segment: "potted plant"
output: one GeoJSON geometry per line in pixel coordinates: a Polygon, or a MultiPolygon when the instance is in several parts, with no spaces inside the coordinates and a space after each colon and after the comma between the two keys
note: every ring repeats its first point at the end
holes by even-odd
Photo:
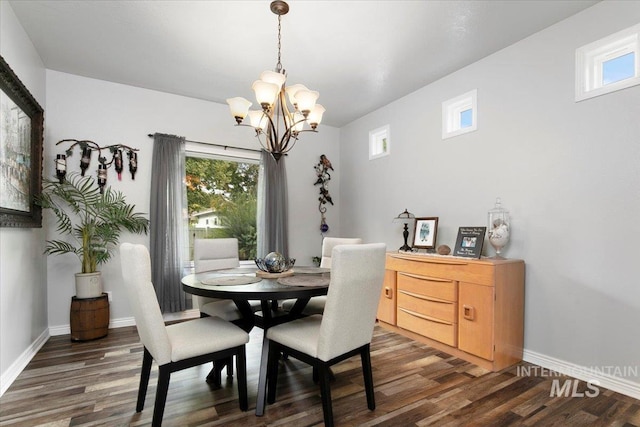
{"type": "Polygon", "coordinates": [[[43,190],[37,201],[42,208],[51,210],[55,215],[58,233],[67,237],[66,239],[47,240],[45,254],[58,255],[72,253],[79,258],[82,268],[81,273],[76,273],[76,298],[94,298],[102,295],[102,285],[97,267],[110,259],[123,230],[139,234],[148,232],[149,222],[142,213],[134,212],[135,206],[127,203],[123,194],[108,187],[102,192],[94,179],[90,177],[83,177],[77,173],[70,173],[68,178],[61,181],[44,180],[43,190]]]}

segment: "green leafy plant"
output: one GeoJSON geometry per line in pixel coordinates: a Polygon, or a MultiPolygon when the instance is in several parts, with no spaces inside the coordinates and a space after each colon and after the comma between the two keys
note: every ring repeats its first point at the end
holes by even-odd
{"type": "Polygon", "coordinates": [[[97,271],[97,266],[108,261],[117,246],[122,230],[138,234],[148,234],[149,222],[142,213],[134,212],[135,206],[127,203],[123,194],[108,187],[101,193],[96,181],[90,177],[83,177],[77,173],[71,173],[63,182],[46,180],[43,183],[43,191],[36,201],[42,208],[51,210],[55,215],[58,232],[70,238],[65,240],[48,240],[44,253],[56,255],[72,253],[78,257],[82,266],[82,273],[92,273],[97,271]]]}

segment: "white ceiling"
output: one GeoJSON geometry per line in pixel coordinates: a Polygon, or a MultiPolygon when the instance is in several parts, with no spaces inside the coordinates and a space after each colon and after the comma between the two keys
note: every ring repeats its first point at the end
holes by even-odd
{"type": "MultiPolygon", "coordinates": [[[[288,74],[288,84],[301,83],[320,92],[319,102],[327,108],[323,123],[339,127],[413,91],[597,3],[591,0],[383,1],[338,1],[290,0],[290,12],[282,18],[282,63],[288,74]]],[[[263,70],[274,68],[277,58],[277,18],[269,9],[269,1],[160,1],[138,0],[114,1],[10,0],[11,5],[48,69],[223,103],[227,97],[240,96],[253,100],[251,85],[263,70]]]]}

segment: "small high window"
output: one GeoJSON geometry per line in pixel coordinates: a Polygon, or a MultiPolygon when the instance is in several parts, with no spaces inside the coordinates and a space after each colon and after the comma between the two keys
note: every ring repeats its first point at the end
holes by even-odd
{"type": "Polygon", "coordinates": [[[634,26],[602,39],[584,46],[576,50],[576,102],[640,84],[640,24],[634,26]]]}
{"type": "Polygon", "coordinates": [[[460,126],[461,128],[465,128],[469,127],[473,125],[473,111],[472,109],[468,109],[463,111],[460,113],[460,126]]]}
{"type": "Polygon", "coordinates": [[[385,156],[390,154],[390,131],[389,124],[380,128],[378,128],[369,132],[369,159],[375,159],[380,157],[385,156]]]}
{"type": "Polygon", "coordinates": [[[442,138],[444,139],[477,130],[477,90],[474,90],[442,103],[442,138]]]}

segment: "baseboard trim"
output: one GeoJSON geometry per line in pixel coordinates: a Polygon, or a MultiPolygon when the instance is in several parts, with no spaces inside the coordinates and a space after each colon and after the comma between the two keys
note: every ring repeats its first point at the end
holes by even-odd
{"type": "MultiPolygon", "coordinates": [[[[71,335],[70,324],[65,325],[51,326],[40,335],[0,377],[0,397],[2,396],[41,348],[51,336],[71,335]]],[[[200,315],[199,310],[194,309],[176,313],[164,313],[164,321],[185,320],[183,319],[198,318],[200,315]]],[[[133,326],[136,325],[134,317],[124,317],[126,318],[111,319],[109,323],[109,329],[133,326]]]]}
{"type": "MultiPolygon", "coordinates": [[[[180,312],[172,313],[164,313],[163,317],[165,321],[170,321],[190,319],[199,317],[200,313],[198,309],[191,309],[180,312]]],[[[124,317],[126,318],[110,319],[109,325],[109,329],[112,329],[124,327],[134,326],[136,325],[134,317],[124,317]]],[[[49,327],[49,335],[51,336],[70,335],[70,324],[62,325],[49,327]]]]}
{"type": "Polygon", "coordinates": [[[41,335],[22,353],[0,377],[0,397],[2,396],[28,364],[50,337],[48,329],[45,329],[41,335]]]}
{"type": "MultiPolygon", "coordinates": [[[[564,374],[585,381],[598,381],[599,386],[628,396],[636,399],[640,399],[640,383],[634,382],[627,379],[611,375],[604,371],[613,369],[602,369],[607,367],[599,368],[582,366],[525,349],[523,353],[523,360],[530,363],[537,365],[549,370],[564,374]]],[[[639,366],[630,366],[625,369],[631,369],[640,370],[639,366]]],[[[624,370],[621,366],[620,370],[624,370]]]]}

